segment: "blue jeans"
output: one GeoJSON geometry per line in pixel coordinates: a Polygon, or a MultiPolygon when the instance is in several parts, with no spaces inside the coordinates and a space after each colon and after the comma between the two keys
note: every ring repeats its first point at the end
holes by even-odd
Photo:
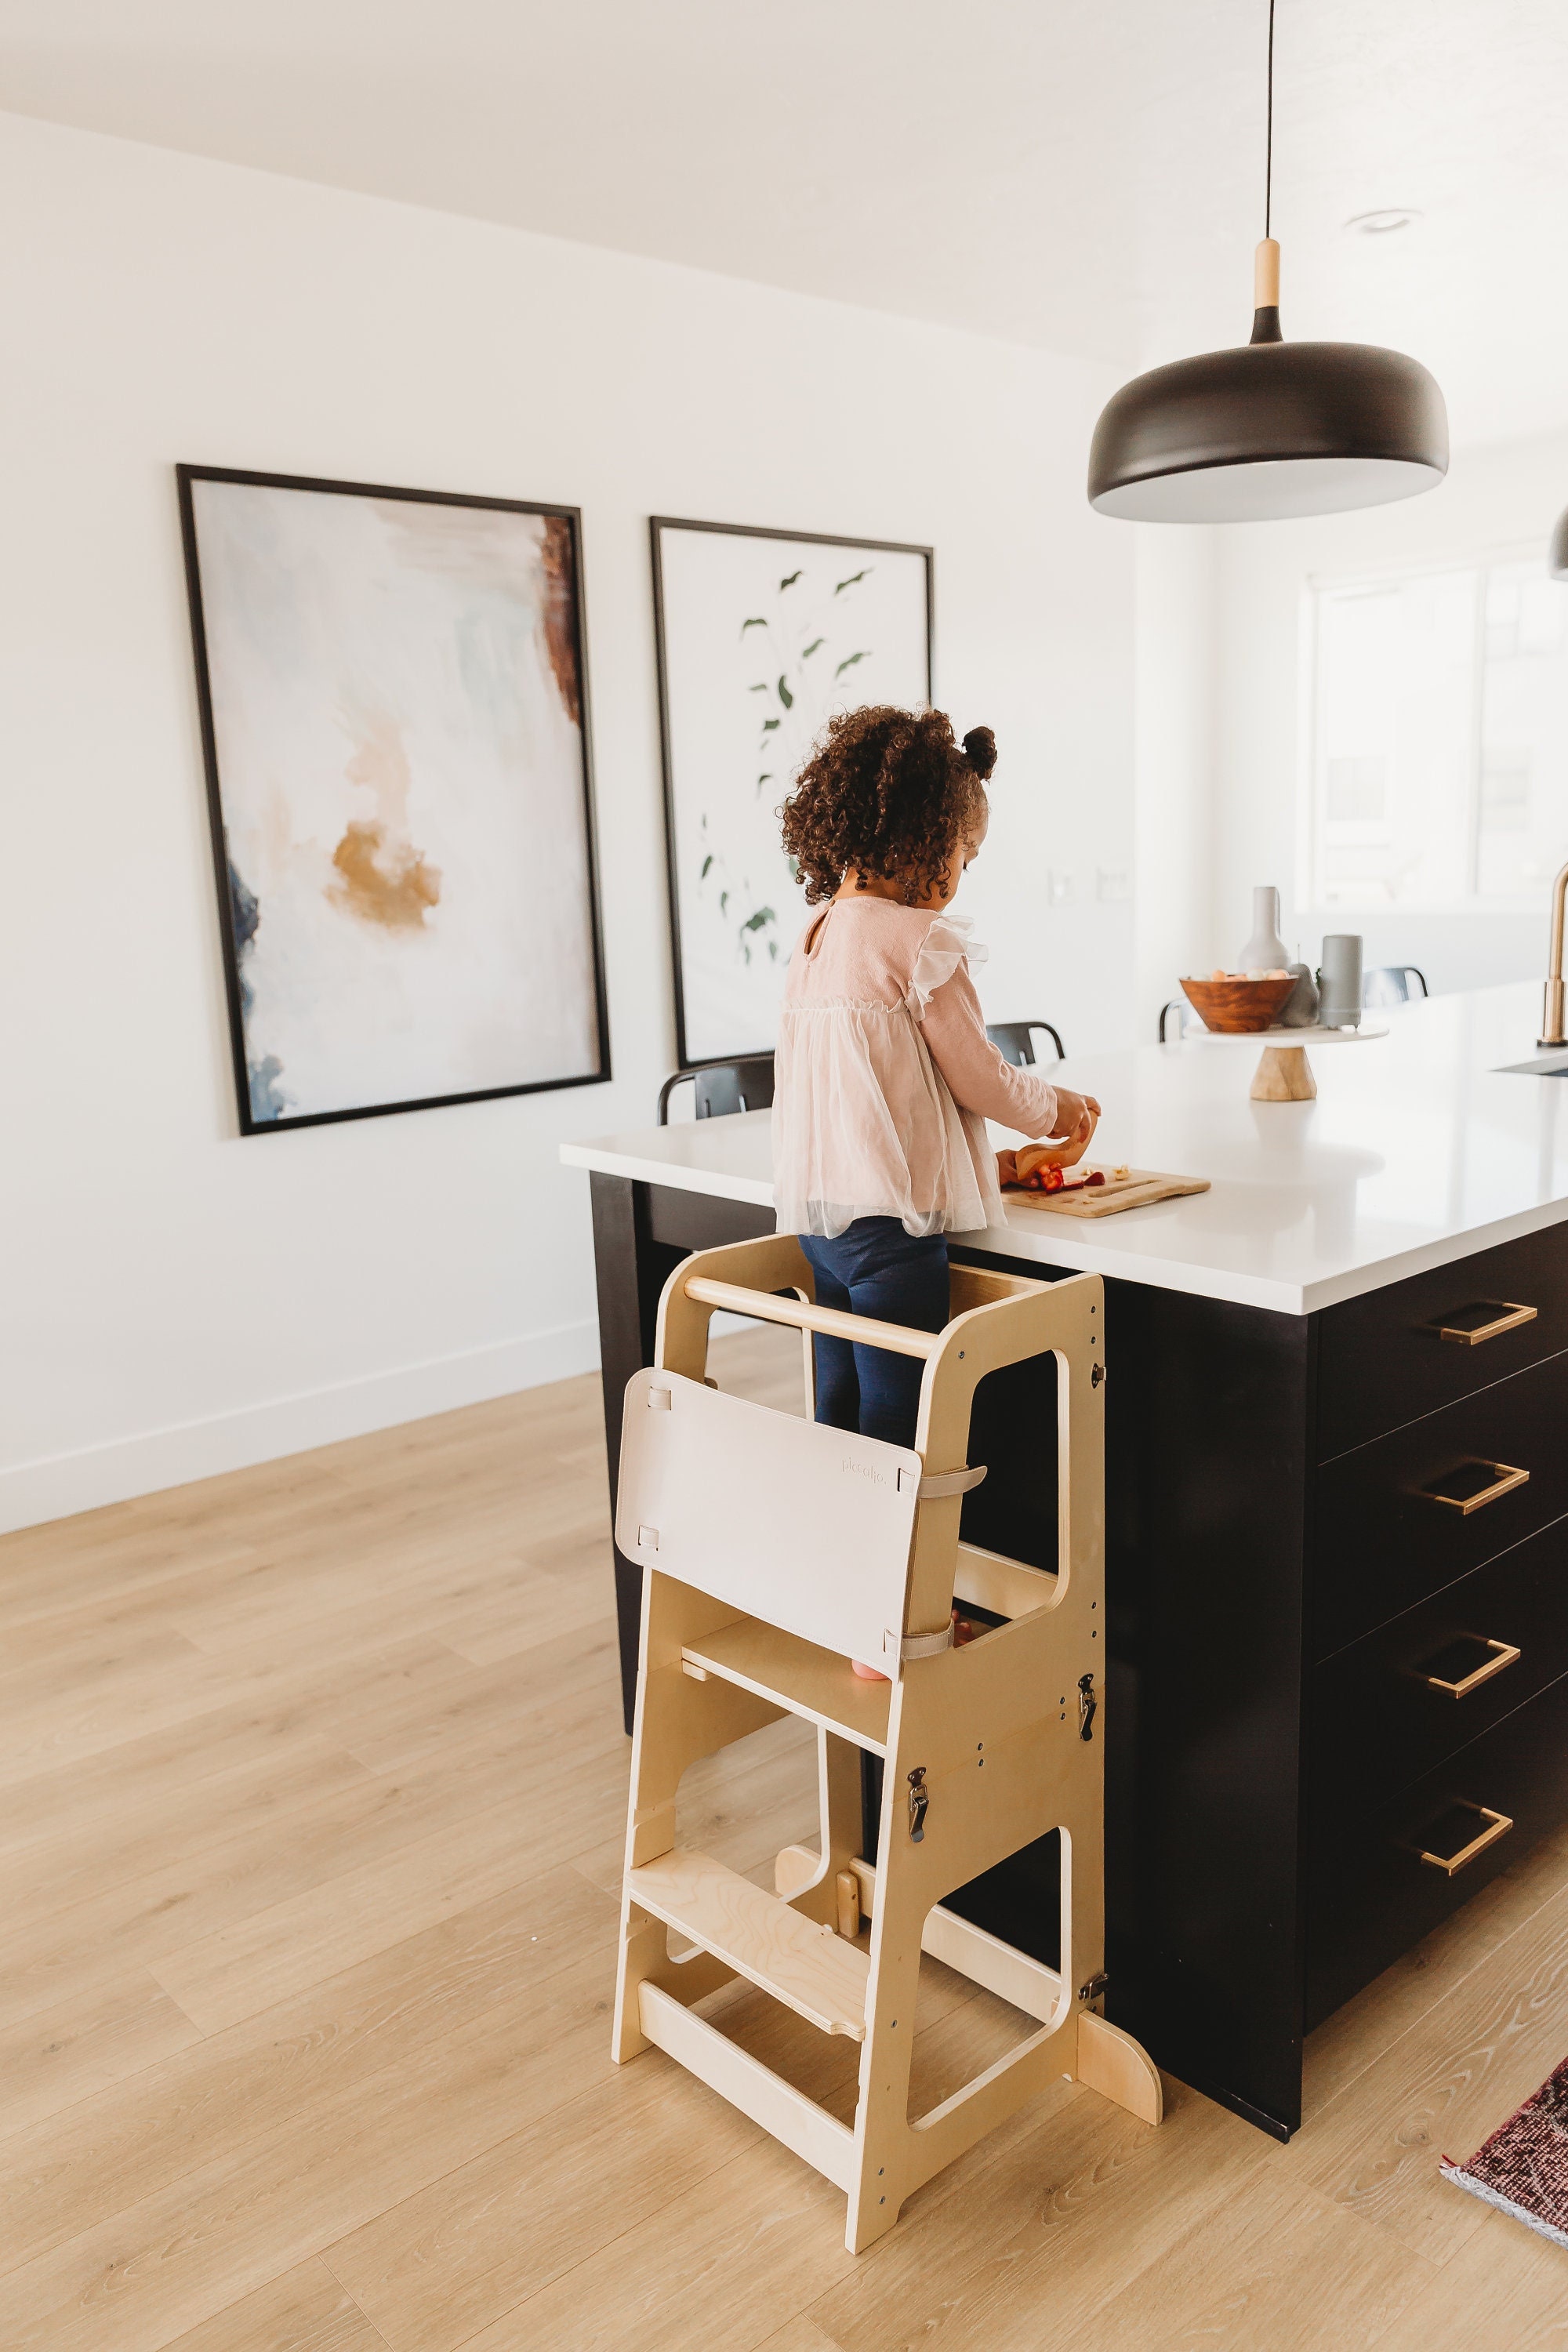
{"type": "MultiPolygon", "coordinates": [[[[945,1236],[911,1237],[895,1217],[859,1218],[835,1240],[801,1234],[801,1246],[816,1273],[818,1305],[929,1331],[941,1330],[949,1319],[948,1252],[945,1236]]],[[[923,1360],[818,1334],[814,1339],[817,1421],[906,1447],[914,1444],[923,1360]]]]}

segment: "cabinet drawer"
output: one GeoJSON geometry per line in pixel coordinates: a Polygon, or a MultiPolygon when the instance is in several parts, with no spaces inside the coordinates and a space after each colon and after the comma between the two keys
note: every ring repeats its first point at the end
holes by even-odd
{"type": "Polygon", "coordinates": [[[1307,1957],[1307,2025],[1319,2023],[1568,1814],[1568,1679],[1565,1675],[1510,1715],[1397,1798],[1386,1798],[1369,1785],[1360,1801],[1343,1800],[1312,1841],[1309,1866],[1307,1957]],[[1448,1862],[1479,1846],[1452,1874],[1420,1858],[1425,1852],[1448,1862]],[[1513,1824],[1505,1831],[1488,1812],[1513,1824]]]}
{"type": "Polygon", "coordinates": [[[1565,1517],[1318,1665],[1311,1682],[1310,1748],[1310,1810],[1314,1822],[1325,1821],[1369,1790],[1397,1791],[1427,1773],[1568,1671],[1568,1524],[1565,1517]]]}
{"type": "Polygon", "coordinates": [[[1317,1471],[1310,1618],[1312,1657],[1321,1659],[1446,1587],[1568,1511],[1568,1356],[1559,1356],[1417,1421],[1317,1471]]]}
{"type": "Polygon", "coordinates": [[[1568,1225],[1560,1225],[1326,1309],[1320,1331],[1318,1454],[1324,1461],[1568,1348],[1568,1225]],[[1524,1306],[1535,1308],[1533,1318],[1465,1342],[1442,1338],[1443,1328],[1486,1329],[1524,1306]]]}

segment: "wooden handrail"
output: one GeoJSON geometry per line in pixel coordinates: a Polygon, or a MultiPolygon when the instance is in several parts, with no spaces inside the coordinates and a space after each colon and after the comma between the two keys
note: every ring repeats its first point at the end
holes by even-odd
{"type": "Polygon", "coordinates": [[[855,1343],[922,1359],[932,1357],[942,1344],[942,1333],[927,1333],[838,1310],[816,1307],[800,1301],[701,1276],[692,1276],[684,1284],[685,1295],[694,1301],[752,1318],[850,1340],[855,1343]]]}

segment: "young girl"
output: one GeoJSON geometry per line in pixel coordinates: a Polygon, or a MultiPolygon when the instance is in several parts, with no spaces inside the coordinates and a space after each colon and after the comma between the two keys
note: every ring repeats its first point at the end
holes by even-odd
{"type": "MultiPolygon", "coordinates": [[[[1083,1155],[1098,1121],[1100,1104],[1006,1063],[988,1039],[970,971],[984,951],[968,942],[969,924],[944,912],[963,869],[980,850],[989,818],[984,785],[996,761],[991,730],[975,729],[958,746],[946,715],[877,705],[833,719],[784,808],[784,844],[798,864],[809,904],[829,903],[806,927],[789,966],[776,1056],[773,1124],[779,1231],[797,1233],[816,1273],[818,1304],[933,1331],[949,1320],[946,1234],[1003,1222],[997,1171],[983,1123],[988,1117],[1033,1139],[1061,1138],[1048,1156],[1065,1166],[1083,1155]]],[[[815,1342],[817,1420],[897,1444],[913,1444],[922,1361],[818,1335],[815,1342]]]]}

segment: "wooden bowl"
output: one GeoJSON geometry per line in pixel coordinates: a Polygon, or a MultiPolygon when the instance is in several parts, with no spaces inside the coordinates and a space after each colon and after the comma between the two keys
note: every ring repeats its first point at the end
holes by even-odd
{"type": "Polygon", "coordinates": [[[1183,979],[1180,985],[1208,1029],[1226,1034],[1243,1034],[1266,1030],[1273,1024],[1297,985],[1296,978],[1289,975],[1279,979],[1227,978],[1224,980],[1183,979]]]}

